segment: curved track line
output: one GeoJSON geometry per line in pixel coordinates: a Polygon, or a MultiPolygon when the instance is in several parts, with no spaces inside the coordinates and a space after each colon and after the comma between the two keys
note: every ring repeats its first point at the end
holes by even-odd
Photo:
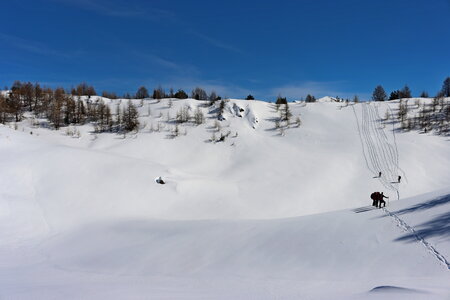
{"type": "Polygon", "coordinates": [[[407,224],[405,221],[395,214],[391,212],[385,208],[382,208],[385,213],[396,221],[397,225],[405,231],[413,235],[431,254],[435,256],[435,258],[439,260],[439,262],[443,264],[450,270],[450,264],[444,256],[440,253],[429,243],[414,230],[414,228],[407,224]]]}

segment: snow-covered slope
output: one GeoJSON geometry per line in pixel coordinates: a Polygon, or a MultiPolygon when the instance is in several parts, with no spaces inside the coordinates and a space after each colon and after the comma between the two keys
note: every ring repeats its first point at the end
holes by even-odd
{"type": "MultiPolygon", "coordinates": [[[[33,127],[31,118],[17,125],[17,130],[0,125],[0,297],[57,299],[62,298],[204,298],[292,298],[340,299],[375,297],[444,299],[450,292],[447,260],[450,256],[449,219],[450,145],[445,137],[413,132],[401,133],[395,125],[378,121],[386,110],[396,111],[398,102],[347,105],[343,103],[329,102],[290,104],[293,120],[299,115],[302,125],[293,124],[281,131],[274,126],[279,115],[274,104],[257,101],[229,100],[222,115],[226,119],[217,123],[217,107],[209,107],[199,100],[138,100],[142,126],[139,133],[120,135],[111,133],[95,134],[89,125],[78,127],[80,138],[65,135],[67,130],[54,131],[33,127]],[[198,106],[207,117],[204,125],[183,124],[178,127],[182,135],[174,138],[175,116],[183,106],[192,113],[198,106]],[[370,204],[369,194],[375,190],[384,191],[390,198],[387,211],[360,209],[370,204]],[[167,182],[160,186],[153,180],[160,175],[167,182]],[[227,136],[223,142],[210,142],[213,137],[227,136]],[[395,182],[398,175],[402,176],[401,184],[395,182]],[[373,178],[381,171],[382,178],[373,178]]],[[[110,105],[125,105],[125,101],[104,99],[110,105]]]]}

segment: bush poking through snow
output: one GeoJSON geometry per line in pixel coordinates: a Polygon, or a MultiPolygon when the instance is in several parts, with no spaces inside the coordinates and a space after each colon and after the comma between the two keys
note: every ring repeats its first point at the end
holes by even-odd
{"type": "Polygon", "coordinates": [[[200,108],[198,107],[197,107],[194,113],[194,122],[196,125],[200,125],[204,123],[205,119],[204,115],[200,108]]]}

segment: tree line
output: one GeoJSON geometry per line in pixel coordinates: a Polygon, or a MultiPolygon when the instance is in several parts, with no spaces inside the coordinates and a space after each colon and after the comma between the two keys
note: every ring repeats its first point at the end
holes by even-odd
{"type": "MultiPolygon", "coordinates": [[[[372,94],[372,101],[379,101],[394,100],[406,98],[412,98],[412,94],[410,88],[406,85],[401,89],[392,91],[388,97],[382,85],[377,85],[372,94]]],[[[444,81],[441,89],[434,98],[439,98],[450,97],[450,77],[447,77],[444,81]]],[[[420,97],[424,98],[428,98],[429,96],[428,92],[422,90],[420,97]]]]}
{"type": "MultiPolygon", "coordinates": [[[[36,118],[44,118],[49,120],[53,127],[57,129],[70,124],[84,124],[92,121],[97,131],[128,131],[136,129],[139,125],[137,108],[130,100],[126,106],[117,105],[116,111],[111,112],[111,108],[100,99],[93,100],[92,96],[96,96],[97,92],[93,86],[83,82],[67,91],[60,87],[55,89],[44,87],[37,83],[15,81],[9,91],[5,93],[0,93],[0,123],[21,121],[25,112],[32,112],[36,118]],[[88,98],[83,100],[80,96],[85,96],[88,98]]],[[[134,95],[126,94],[121,98],[130,99],[143,99],[150,98],[157,99],[170,98],[185,99],[190,97],[182,88],[175,91],[171,88],[167,93],[160,85],[150,93],[145,86],[140,86],[134,95]]],[[[410,88],[406,85],[402,88],[391,92],[389,98],[382,86],[378,85],[373,91],[372,100],[381,101],[410,98],[412,94],[410,88]]],[[[191,91],[190,98],[207,101],[212,105],[223,98],[214,91],[208,93],[200,87],[196,87],[191,91]]],[[[447,77],[444,81],[441,89],[433,101],[437,103],[443,103],[439,107],[439,112],[444,114],[443,120],[447,119],[448,114],[446,104],[440,100],[444,97],[450,97],[450,77],[447,77]]],[[[279,96],[276,101],[277,110],[283,105],[281,112],[280,121],[289,121],[290,115],[287,98],[279,96]]],[[[117,99],[117,95],[113,92],[103,91],[101,95],[106,98],[117,99]]],[[[308,93],[304,102],[315,102],[316,98],[308,93]]],[[[404,125],[405,128],[415,127],[414,121],[409,121],[412,125],[404,125]]],[[[429,114],[430,109],[422,109],[425,116],[429,114]]],[[[255,99],[251,94],[245,98],[250,101],[255,99]]],[[[420,96],[428,98],[428,93],[424,91],[420,96]]],[[[359,98],[355,95],[354,101],[359,102],[359,98]]],[[[442,119],[437,117],[429,117],[433,120],[442,119]]],[[[186,119],[181,113],[180,121],[186,119]]],[[[402,124],[407,124],[407,121],[402,120],[402,124]]],[[[431,111],[436,112],[433,105],[431,111]]],[[[220,107],[220,112],[224,109],[220,107]]]]}
{"type": "Polygon", "coordinates": [[[23,118],[25,112],[33,113],[35,118],[47,119],[55,129],[72,124],[84,124],[92,121],[97,131],[130,131],[136,129],[139,125],[137,108],[131,101],[122,109],[118,104],[115,114],[111,113],[111,108],[100,99],[93,99],[92,96],[97,95],[93,87],[83,83],[74,88],[68,93],[62,88],[53,89],[48,87],[43,87],[38,83],[34,84],[29,82],[25,82],[15,81],[9,92],[5,94],[0,94],[0,123],[12,122],[20,122],[23,118]],[[87,100],[83,101],[80,96],[87,96],[87,100]]]}

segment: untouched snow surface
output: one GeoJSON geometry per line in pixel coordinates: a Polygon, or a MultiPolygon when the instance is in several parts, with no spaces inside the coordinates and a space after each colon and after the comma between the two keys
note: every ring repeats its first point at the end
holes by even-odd
{"type": "MultiPolygon", "coordinates": [[[[291,125],[280,133],[274,124],[278,114],[273,104],[256,101],[229,100],[218,130],[215,109],[199,101],[189,100],[144,100],[140,108],[142,128],[138,134],[117,135],[112,133],[94,134],[90,125],[75,127],[82,133],[79,138],[67,136],[66,129],[55,131],[33,126],[30,118],[19,124],[17,130],[0,125],[0,299],[364,299],[448,299],[450,292],[450,275],[448,262],[450,257],[450,146],[448,138],[414,132],[402,133],[395,125],[380,120],[387,110],[395,114],[399,102],[348,104],[325,101],[313,104],[297,103],[289,105],[294,118],[300,116],[302,126],[291,125]],[[198,105],[205,113],[206,123],[199,126],[188,124],[180,125],[181,136],[173,138],[174,118],[182,106],[188,107],[192,114],[198,105]],[[369,194],[377,189],[390,197],[387,209],[371,209],[369,194]],[[210,142],[213,135],[228,135],[224,142],[210,142]],[[154,180],[161,175],[166,185],[156,184],[154,180]],[[402,183],[396,183],[397,175],[402,175],[402,183]],[[381,170],[382,178],[375,178],[381,170]]],[[[103,99],[110,105],[124,105],[126,101],[103,99]]]]}

